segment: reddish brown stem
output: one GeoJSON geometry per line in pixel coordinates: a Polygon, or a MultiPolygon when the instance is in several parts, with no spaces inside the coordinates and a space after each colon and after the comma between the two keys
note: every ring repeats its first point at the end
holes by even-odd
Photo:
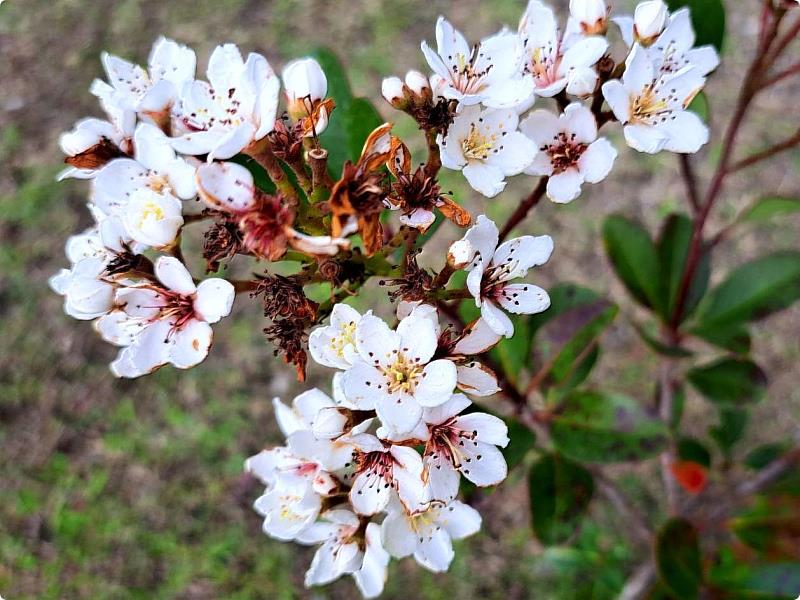
{"type": "Polygon", "coordinates": [[[535,207],[544,195],[547,183],[547,177],[542,177],[537,186],[520,204],[505,224],[499,234],[499,241],[502,242],[517,225],[525,219],[531,209],[535,207]]]}
{"type": "Polygon", "coordinates": [[[798,62],[775,74],[762,82],[762,88],[767,88],[772,86],[787,78],[800,74],[800,62],[798,62]]]}
{"type": "Polygon", "coordinates": [[[727,170],[728,174],[751,166],[757,163],[770,158],[785,151],[800,145],[800,128],[796,133],[784,141],[762,151],[754,154],[731,165],[727,170]]]}

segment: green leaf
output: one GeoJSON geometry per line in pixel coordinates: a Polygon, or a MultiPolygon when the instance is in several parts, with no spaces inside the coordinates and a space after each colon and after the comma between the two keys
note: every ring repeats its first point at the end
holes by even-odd
{"type": "Polygon", "coordinates": [[[728,350],[737,354],[748,354],[751,346],[751,337],[746,325],[739,323],[732,323],[723,327],[713,327],[706,329],[700,326],[693,328],[691,333],[718,347],[728,350]]]}
{"type": "Polygon", "coordinates": [[[348,155],[353,162],[360,157],[365,142],[370,133],[384,122],[374,105],[368,100],[364,98],[354,98],[342,115],[347,133],[348,155]]]}
{"type": "Polygon", "coordinates": [[[698,534],[694,526],[686,520],[677,518],[667,521],[657,533],[655,549],[657,570],[661,580],[675,595],[683,600],[688,600],[698,597],[699,589],[702,579],[702,570],[698,534]]]}
{"type": "Polygon", "coordinates": [[[697,114],[700,118],[702,120],[707,123],[709,119],[710,111],[710,106],[707,95],[702,91],[695,95],[687,109],[697,114]]]}
{"type": "Polygon", "coordinates": [[[604,221],[602,233],[606,251],[616,273],[633,297],[645,307],[660,310],[662,303],[659,287],[659,262],[656,249],[647,231],[640,225],[620,215],[612,215],[604,221]]]}
{"type": "Polygon", "coordinates": [[[705,397],[715,403],[727,405],[740,406],[754,403],[760,400],[765,393],[767,382],[767,376],[760,367],[750,360],[734,358],[721,358],[709,364],[693,368],[688,372],[687,377],[690,383],[705,397]]]}
{"type": "Polygon", "coordinates": [[[712,45],[719,51],[721,51],[725,35],[726,17],[725,8],[722,0],[668,0],[667,4],[671,12],[675,11],[684,6],[691,10],[691,20],[696,36],[695,46],[712,45]]]}
{"type": "Polygon", "coordinates": [[[785,251],[772,254],[750,262],[735,269],[721,284],[711,291],[698,317],[700,330],[707,331],[724,328],[733,324],[760,319],[789,306],[800,297],[800,251],[785,251]]]}
{"type": "Polygon", "coordinates": [[[554,444],[565,455],[575,460],[602,463],[608,463],[644,459],[659,453],[667,441],[667,429],[661,422],[645,413],[634,400],[620,395],[586,391],[578,391],[570,394],[564,399],[561,412],[552,419],[551,431],[554,444]]]}
{"type": "Polygon", "coordinates": [[[711,455],[709,451],[700,441],[695,438],[689,437],[683,437],[678,441],[677,448],[678,455],[681,460],[694,462],[708,468],[711,466],[711,455]]]}
{"type": "Polygon", "coordinates": [[[681,347],[669,345],[661,341],[656,337],[645,329],[645,327],[634,322],[633,324],[634,328],[645,343],[655,352],[662,355],[677,358],[684,358],[694,355],[691,351],[681,347]]]}
{"type": "Polygon", "coordinates": [[[538,539],[543,543],[549,545],[561,543],[570,538],[576,530],[594,492],[594,482],[591,474],[586,468],[563,457],[553,454],[544,456],[531,466],[528,480],[533,529],[538,539]]]}
{"type": "Polygon", "coordinates": [[[717,443],[720,448],[726,456],[730,456],[730,452],[736,443],[741,440],[749,420],[749,416],[746,410],[735,408],[722,408],[719,412],[720,423],[709,428],[709,434],[717,443]]]}
{"type": "Polygon", "coordinates": [[[744,459],[744,464],[749,468],[755,470],[759,470],[767,466],[768,464],[782,456],[791,446],[785,442],[774,442],[760,445],[749,452],[744,459]]]}
{"type": "Polygon", "coordinates": [[[530,450],[535,447],[536,437],[532,430],[514,419],[507,418],[503,419],[508,427],[509,444],[501,450],[506,461],[509,471],[516,466],[521,463],[530,450]]]}
{"type": "MultiPolygon", "coordinates": [[[[679,294],[693,232],[692,220],[682,214],[671,214],[666,219],[661,231],[657,247],[660,269],[661,296],[663,303],[661,314],[665,321],[669,321],[677,308],[679,294]]],[[[710,274],[710,262],[711,254],[709,248],[704,247],[682,308],[681,323],[692,313],[707,290],[710,274]]]]}
{"type": "Polygon", "coordinates": [[[767,221],[773,218],[794,214],[800,212],[800,198],[778,197],[766,197],[758,200],[741,214],[736,221],[743,222],[757,223],[767,221]]]}
{"type": "Polygon", "coordinates": [[[787,496],[762,496],[755,501],[754,506],[739,514],[729,521],[731,529],[739,540],[757,552],[773,560],[788,559],[800,560],[800,549],[797,544],[797,534],[800,529],[800,513],[797,509],[797,499],[787,496]]]}

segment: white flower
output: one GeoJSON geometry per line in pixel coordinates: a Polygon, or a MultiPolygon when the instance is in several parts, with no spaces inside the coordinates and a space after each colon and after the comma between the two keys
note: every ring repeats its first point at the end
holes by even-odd
{"type": "Polygon", "coordinates": [[[349,494],[349,500],[354,510],[359,514],[369,516],[385,510],[396,494],[403,506],[408,508],[420,506],[428,501],[427,490],[423,477],[423,464],[419,453],[413,448],[385,443],[372,435],[364,433],[353,437],[355,469],[349,494]]]}
{"type": "Polygon", "coordinates": [[[531,81],[519,78],[520,51],[517,36],[504,30],[471,47],[462,34],[458,31],[443,17],[439,17],[436,26],[437,51],[433,51],[424,40],[421,47],[427,61],[434,74],[431,79],[434,94],[459,101],[462,105],[472,105],[480,103],[493,108],[506,108],[515,107],[530,97],[532,90],[531,81]]]}
{"type": "Polygon", "coordinates": [[[597,36],[578,36],[573,39],[565,39],[561,36],[555,16],[551,8],[536,0],[531,0],[520,22],[519,33],[524,50],[524,56],[522,67],[526,78],[533,80],[536,96],[551,97],[566,89],[567,93],[579,96],[590,95],[594,90],[598,76],[593,67],[608,49],[608,43],[604,38],[597,36]]]}
{"type": "Polygon", "coordinates": [[[551,303],[547,292],[540,287],[525,283],[515,284],[507,282],[525,276],[530,268],[547,263],[553,250],[553,242],[550,236],[524,236],[507,241],[498,246],[498,230],[495,223],[481,215],[458,244],[469,249],[470,262],[463,268],[468,271],[467,286],[481,310],[481,317],[496,334],[511,337],[514,331],[513,323],[497,304],[513,314],[534,314],[546,310],[551,303]]]}
{"type": "Polygon", "coordinates": [[[472,404],[464,394],[454,394],[449,401],[438,407],[425,409],[423,420],[428,430],[423,461],[427,473],[431,500],[438,500],[447,503],[454,499],[458,493],[460,474],[479,487],[496,485],[507,477],[507,466],[504,458],[497,446],[505,447],[509,442],[507,426],[501,419],[492,415],[476,412],[460,415],[462,411],[472,404]]]}
{"type": "Polygon", "coordinates": [[[142,123],[137,127],[134,137],[136,151],[135,159],[123,158],[113,160],[102,169],[93,181],[92,205],[103,215],[118,215],[122,220],[131,239],[149,246],[159,248],[167,246],[174,242],[183,223],[181,198],[188,199],[196,195],[194,180],[194,168],[183,159],[177,157],[168,140],[161,130],[150,124],[142,123]]]}
{"type": "Polygon", "coordinates": [[[659,74],[646,49],[636,43],[627,59],[622,81],[614,80],[606,82],[602,89],[605,98],[615,115],[624,126],[624,135],[629,146],[642,152],[655,153],[664,150],[682,153],[695,153],[708,141],[709,133],[707,128],[696,114],[685,109],[705,82],[699,71],[690,65],[669,76],[659,74]]]}
{"type": "Polygon", "coordinates": [[[195,81],[183,87],[180,100],[173,112],[176,125],[183,135],[172,140],[173,145],[179,152],[196,155],[207,154],[209,161],[215,158],[224,159],[232,157],[254,142],[258,142],[273,130],[277,112],[280,81],[264,57],[255,53],[250,53],[245,63],[236,45],[226,44],[215,49],[210,58],[207,73],[209,82],[195,81]]]}
{"type": "Polygon", "coordinates": [[[127,237],[119,219],[107,218],[99,225],[80,234],[70,237],[66,244],[66,255],[72,265],[70,269],[62,269],[49,280],[50,287],[57,293],[65,297],[64,309],[67,314],[79,320],[92,320],[110,312],[114,307],[115,278],[107,273],[107,266],[122,253],[128,251],[137,252],[142,249],[127,237]]]}
{"type": "Polygon", "coordinates": [[[309,349],[313,359],[320,364],[328,367],[345,370],[351,367],[358,358],[358,353],[356,349],[356,328],[361,319],[361,314],[350,306],[338,302],[333,308],[330,317],[330,325],[314,329],[309,336],[309,349]]]}
{"type": "Polygon", "coordinates": [[[489,198],[496,196],[506,187],[505,177],[519,174],[531,163],[537,147],[526,137],[517,130],[519,118],[514,110],[482,109],[478,106],[465,106],[456,116],[445,137],[438,140],[442,151],[442,162],[445,167],[462,171],[472,188],[489,198]]]}
{"type": "Polygon", "coordinates": [[[352,574],[361,593],[366,599],[378,596],[383,590],[387,574],[387,567],[390,557],[381,544],[380,525],[370,522],[362,531],[360,519],[347,509],[332,509],[321,515],[321,520],[308,527],[298,536],[297,541],[304,544],[322,544],[315,554],[311,564],[305,575],[305,587],[330,583],[344,574],[352,574]]]}
{"type": "Polygon", "coordinates": [[[383,98],[393,106],[399,107],[405,105],[405,90],[403,81],[399,77],[393,76],[382,79],[381,91],[383,98]]]}
{"type": "Polygon", "coordinates": [[[657,71],[663,75],[673,75],[690,65],[695,68],[699,75],[706,76],[719,65],[719,56],[715,48],[709,45],[694,48],[695,36],[689,9],[683,8],[670,15],[669,21],[665,29],[647,49],[649,58],[654,62],[657,71]]]}
{"type": "Polygon", "coordinates": [[[435,504],[424,510],[408,513],[399,507],[387,516],[382,525],[382,543],[391,556],[401,558],[412,555],[419,564],[434,572],[442,572],[448,569],[454,555],[452,540],[464,538],[474,534],[480,529],[481,517],[475,509],[458,501],[453,501],[449,505],[443,506],[435,504]]]}
{"type": "Polygon", "coordinates": [[[607,28],[608,14],[609,10],[605,0],[570,0],[569,6],[570,12],[570,16],[567,27],[567,32],[575,32],[584,35],[589,35],[604,34],[607,28]]]}
{"type": "Polygon", "coordinates": [[[553,202],[564,203],[574,200],[579,194],[583,182],[596,183],[604,179],[612,168],[617,152],[606,138],[598,138],[595,118],[588,108],[578,103],[571,103],[559,117],[546,110],[538,110],[533,112],[520,123],[520,130],[538,145],[539,150],[532,163],[526,170],[527,175],[549,176],[547,184],[547,195],[553,202]]]}
{"type": "Polygon", "coordinates": [[[400,321],[396,331],[392,331],[381,319],[372,315],[363,315],[356,327],[355,344],[359,356],[343,376],[342,384],[346,398],[363,409],[375,409],[383,424],[400,433],[410,431],[420,422],[423,406],[436,406],[446,401],[455,387],[457,379],[457,369],[452,361],[445,359],[431,360],[437,348],[437,328],[426,316],[413,314],[400,321]]]}
{"type": "Polygon", "coordinates": [[[263,531],[272,537],[283,540],[292,540],[298,537],[304,530],[313,525],[319,515],[322,505],[322,497],[330,495],[339,489],[338,483],[314,461],[298,457],[287,447],[280,447],[264,451],[247,459],[244,469],[266,484],[265,493],[254,502],[254,509],[264,517],[263,531]]]}
{"type": "Polygon", "coordinates": [[[99,98],[107,112],[118,110],[132,113],[160,125],[168,123],[170,109],[176,100],[179,91],[185,83],[192,80],[195,74],[196,58],[192,50],[171,40],[161,37],[154,44],[149,58],[147,71],[139,66],[113,55],[106,53],[102,53],[102,62],[107,75],[108,83],[98,80],[94,81],[91,88],[92,93],[99,98]]]}
{"type": "Polygon", "coordinates": [[[647,0],[638,4],[635,9],[633,18],[626,16],[615,17],[613,21],[619,26],[623,39],[630,48],[635,42],[648,47],[663,31],[669,14],[667,5],[661,0],[647,0]]]}
{"type": "Polygon", "coordinates": [[[155,262],[155,273],[161,285],[151,282],[121,287],[116,291],[115,302],[120,308],[100,318],[96,323],[97,330],[105,340],[124,347],[111,365],[112,372],[119,377],[137,377],[151,372],[163,365],[170,363],[179,368],[189,368],[199,363],[206,357],[212,341],[211,325],[229,314],[235,294],[233,286],[222,278],[207,279],[196,286],[183,264],[177,258],[162,256],[155,262]]]}

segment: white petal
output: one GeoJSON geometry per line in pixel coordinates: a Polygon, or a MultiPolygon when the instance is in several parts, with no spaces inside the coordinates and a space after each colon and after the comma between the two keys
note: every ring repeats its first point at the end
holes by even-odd
{"type": "Polygon", "coordinates": [[[496,485],[504,480],[508,473],[507,465],[501,452],[493,445],[481,442],[474,442],[466,441],[461,449],[463,458],[460,468],[461,473],[471,482],[480,487],[496,485]]]}
{"type": "Polygon", "coordinates": [[[617,151],[606,138],[600,138],[591,143],[578,160],[578,168],[585,181],[591,183],[596,183],[605,179],[611,170],[617,155],[617,151]]]}
{"type": "Polygon", "coordinates": [[[427,363],[436,351],[438,340],[436,328],[429,317],[422,314],[413,314],[401,320],[396,330],[401,340],[400,353],[409,360],[421,364],[427,363]]]}
{"type": "Polygon", "coordinates": [[[190,274],[181,261],[174,257],[162,256],[156,261],[155,268],[155,273],[160,282],[167,288],[178,293],[185,295],[189,295],[195,293],[197,289],[190,274]]]}
{"type": "Polygon", "coordinates": [[[444,403],[435,407],[426,407],[424,410],[423,418],[426,423],[436,425],[443,423],[449,419],[459,414],[472,404],[468,397],[460,393],[455,393],[444,403]]]}
{"type": "Polygon", "coordinates": [[[709,132],[707,127],[695,113],[688,111],[678,111],[661,127],[670,136],[663,149],[673,152],[682,153],[695,153],[708,142],[709,132]]]}
{"type": "Polygon", "coordinates": [[[201,199],[210,207],[236,213],[245,211],[255,206],[255,187],[252,175],[248,169],[241,165],[229,162],[214,162],[201,165],[196,172],[196,180],[201,199]]]}
{"type": "Polygon", "coordinates": [[[536,144],[523,134],[517,131],[512,131],[502,138],[502,145],[490,154],[487,160],[487,164],[500,168],[505,176],[512,176],[521,173],[525,168],[529,166],[538,150],[536,144]]]}
{"type": "Polygon", "coordinates": [[[364,598],[373,598],[378,596],[382,593],[387,576],[387,568],[390,558],[388,554],[381,544],[381,526],[376,523],[369,523],[366,528],[365,537],[366,545],[362,565],[353,575],[358,588],[364,598]]]}
{"type": "Polygon", "coordinates": [[[499,342],[500,336],[489,327],[484,320],[480,318],[467,327],[468,333],[458,341],[454,347],[453,352],[458,355],[470,355],[479,354],[488,350],[499,342]]]}
{"type": "Polygon", "coordinates": [[[624,124],[630,120],[630,95],[620,80],[612,80],[602,84],[602,92],[605,99],[617,119],[624,124]]]}
{"type": "Polygon", "coordinates": [[[484,301],[481,306],[481,316],[492,329],[499,335],[509,338],[513,336],[514,330],[513,324],[507,315],[501,310],[491,301],[484,301]]]}
{"type": "Polygon", "coordinates": [[[390,513],[384,520],[381,526],[382,534],[382,542],[384,547],[390,555],[396,558],[403,558],[414,553],[417,543],[415,531],[413,529],[410,521],[401,509],[396,512],[390,513]]]}
{"type": "Polygon", "coordinates": [[[637,44],[635,44],[626,60],[626,67],[623,77],[623,82],[626,90],[638,94],[642,91],[645,86],[651,84],[654,78],[654,68],[645,48],[637,44]]]}
{"type": "Polygon", "coordinates": [[[548,197],[555,203],[569,203],[580,195],[581,187],[583,181],[583,177],[578,169],[571,167],[560,173],[552,175],[548,180],[546,188],[548,197]]]}
{"type": "Polygon", "coordinates": [[[545,311],[550,305],[550,298],[546,291],[535,285],[523,283],[524,284],[508,284],[502,288],[502,291],[497,299],[501,306],[511,313],[520,314],[534,314],[545,311]]]}
{"type": "Polygon", "coordinates": [[[212,340],[212,330],[208,323],[196,320],[192,320],[172,336],[170,351],[170,361],[175,366],[183,369],[192,367],[206,359],[212,340]]]}
{"type": "Polygon", "coordinates": [[[231,158],[240,152],[253,140],[256,129],[252,122],[246,121],[229,131],[219,139],[214,147],[208,154],[208,161],[231,158]]]}
{"type": "Polygon", "coordinates": [[[557,116],[548,110],[540,109],[532,112],[524,119],[520,122],[519,129],[539,147],[551,144],[557,138],[562,126],[557,116]]]}
{"type": "Polygon", "coordinates": [[[504,447],[509,443],[508,430],[507,426],[503,420],[495,416],[484,413],[471,413],[459,416],[456,420],[456,426],[463,430],[472,432],[473,431],[477,432],[477,441],[488,444],[504,447]]]}
{"type": "Polygon", "coordinates": [[[212,278],[205,280],[198,285],[195,298],[193,305],[196,313],[205,321],[209,323],[215,323],[230,313],[235,296],[235,289],[231,283],[221,278],[212,278]]]}
{"type": "Polygon", "coordinates": [[[444,530],[432,528],[419,534],[423,540],[417,544],[417,548],[414,553],[414,557],[417,562],[424,567],[433,572],[443,572],[447,570],[454,556],[454,553],[450,537],[444,530]]]}
{"type": "Polygon", "coordinates": [[[506,184],[502,169],[482,162],[474,161],[466,165],[462,170],[465,177],[472,188],[488,198],[492,198],[496,196],[505,189],[506,184]]]}
{"type": "Polygon", "coordinates": [[[553,251],[554,244],[551,236],[534,236],[526,235],[506,241],[497,248],[491,263],[493,267],[503,267],[503,273],[497,280],[506,281],[525,276],[530,268],[544,264],[548,261],[553,251]]]}
{"type": "Polygon", "coordinates": [[[390,497],[394,490],[387,484],[386,480],[369,471],[356,476],[349,494],[350,503],[357,514],[369,516],[383,510],[388,504],[390,497]]]}
{"type": "Polygon", "coordinates": [[[441,509],[439,521],[453,539],[462,539],[476,533],[480,530],[481,522],[480,514],[472,507],[459,501],[455,501],[446,507],[441,509]]]}
{"type": "Polygon", "coordinates": [[[273,410],[277,423],[283,434],[287,437],[293,434],[294,432],[303,430],[308,428],[308,423],[304,421],[300,414],[282,402],[277,397],[273,399],[273,410]]]}
{"type": "Polygon", "coordinates": [[[497,377],[488,367],[476,362],[457,366],[457,388],[465,392],[479,397],[490,396],[502,390],[498,385],[497,377]]]}
{"type": "Polygon", "coordinates": [[[666,133],[658,130],[657,128],[638,124],[626,125],[623,129],[624,134],[627,144],[632,148],[641,152],[653,154],[661,151],[664,147],[668,140],[666,133]]]}
{"type": "Polygon", "coordinates": [[[359,322],[356,329],[356,347],[362,359],[370,364],[388,366],[394,361],[395,355],[401,344],[401,338],[399,334],[391,330],[382,319],[372,315],[364,315],[359,322]]]}
{"type": "Polygon", "coordinates": [[[595,118],[591,111],[587,107],[580,103],[572,103],[565,108],[563,116],[566,122],[566,131],[575,135],[575,139],[577,142],[589,144],[597,138],[597,126],[595,118]]]}
{"type": "Polygon", "coordinates": [[[447,401],[456,385],[457,377],[457,369],[452,361],[444,359],[440,359],[427,364],[423,371],[422,378],[415,389],[415,398],[422,406],[427,407],[437,406],[447,401]]]}
{"type": "Polygon", "coordinates": [[[413,431],[418,424],[422,417],[423,409],[419,402],[413,397],[409,395],[400,393],[390,395],[386,395],[376,398],[375,403],[375,408],[382,423],[388,428],[398,434],[404,434],[413,431]]]}
{"type": "Polygon", "coordinates": [[[434,455],[426,455],[425,460],[425,467],[428,474],[428,483],[431,499],[446,503],[454,499],[458,494],[460,479],[460,475],[459,471],[455,469],[449,457],[443,453],[438,453],[434,455]]]}
{"type": "Polygon", "coordinates": [[[375,405],[375,400],[384,395],[386,382],[383,374],[371,365],[360,360],[355,362],[351,368],[342,375],[342,388],[345,396],[349,402],[364,408],[375,405]]]}

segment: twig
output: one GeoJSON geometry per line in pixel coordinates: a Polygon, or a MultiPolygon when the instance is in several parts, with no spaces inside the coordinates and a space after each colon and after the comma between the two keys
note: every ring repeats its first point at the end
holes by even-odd
{"type": "Polygon", "coordinates": [[[536,206],[543,196],[545,192],[547,183],[547,177],[543,177],[528,197],[523,200],[505,224],[499,234],[499,241],[502,242],[508,235],[527,215],[532,208],[536,206]]]}
{"type": "Polygon", "coordinates": [[[800,61],[777,73],[771,77],[761,82],[761,88],[767,88],[780,82],[785,79],[797,74],[800,74],[800,61]]]}
{"type": "Polygon", "coordinates": [[[761,492],[792,469],[800,466],[800,446],[790,451],[773,461],[765,467],[760,470],[757,476],[750,480],[745,481],[739,484],[735,489],[735,495],[740,498],[746,497],[761,492]]]}
{"type": "Polygon", "coordinates": [[[727,168],[727,173],[729,174],[753,165],[759,162],[770,158],[780,153],[800,145],[800,127],[796,133],[787,139],[773,146],[739,161],[727,168]]]}
{"type": "Polygon", "coordinates": [[[626,582],[617,600],[641,600],[646,597],[647,593],[656,580],[656,571],[652,562],[648,561],[637,568],[626,582]]]}
{"type": "Polygon", "coordinates": [[[653,534],[645,519],[639,511],[617,485],[604,474],[600,468],[596,467],[590,467],[599,491],[625,520],[626,525],[630,530],[643,545],[649,547],[652,541],[653,534]]]}
{"type": "Polygon", "coordinates": [[[425,166],[426,174],[431,177],[435,176],[441,168],[442,164],[440,154],[440,150],[437,139],[437,128],[430,128],[425,131],[426,140],[428,147],[428,157],[425,166]]]}
{"type": "Polygon", "coordinates": [[[694,213],[697,214],[700,210],[700,202],[697,179],[689,154],[678,154],[681,174],[684,181],[688,197],[694,213]]]}

